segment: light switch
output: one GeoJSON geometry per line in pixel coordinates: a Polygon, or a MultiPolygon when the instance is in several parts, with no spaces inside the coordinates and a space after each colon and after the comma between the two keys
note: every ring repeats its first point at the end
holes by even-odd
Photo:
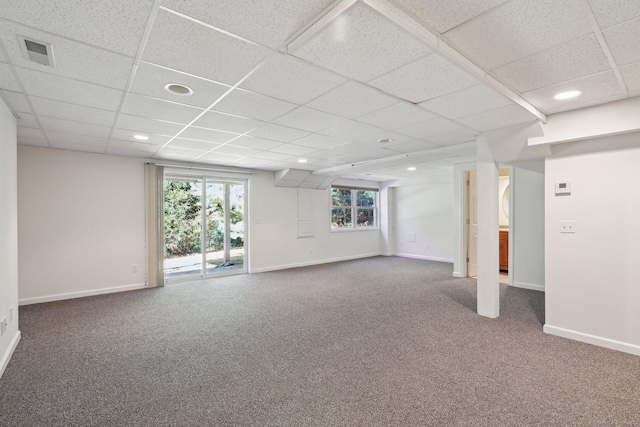
{"type": "Polygon", "coordinates": [[[570,221],[566,220],[568,221],[560,221],[560,233],[575,233],[576,231],[576,222],[572,220],[570,221]]]}

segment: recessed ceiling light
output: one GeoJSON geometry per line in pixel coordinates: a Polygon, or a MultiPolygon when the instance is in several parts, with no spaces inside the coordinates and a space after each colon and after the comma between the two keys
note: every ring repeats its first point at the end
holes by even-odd
{"type": "Polygon", "coordinates": [[[415,171],[416,169],[416,167],[415,167],[411,166],[413,167],[408,167],[407,170],[410,171],[415,171]]]}
{"type": "Polygon", "coordinates": [[[567,91],[556,94],[553,98],[557,100],[564,100],[574,98],[580,96],[583,92],[579,90],[574,90],[570,91],[567,91]]]}
{"type": "Polygon", "coordinates": [[[308,160],[306,159],[298,159],[298,162],[301,163],[307,163],[308,160]]]}
{"type": "Polygon", "coordinates": [[[137,134],[132,137],[135,139],[141,141],[147,141],[149,140],[149,136],[137,134]]]}
{"type": "Polygon", "coordinates": [[[381,143],[389,143],[393,142],[393,139],[389,138],[384,138],[386,139],[380,139],[376,142],[381,143]]]}
{"type": "Polygon", "coordinates": [[[182,96],[188,96],[193,94],[193,90],[187,86],[175,83],[170,83],[165,85],[165,90],[166,90],[171,93],[174,94],[182,96]]]}

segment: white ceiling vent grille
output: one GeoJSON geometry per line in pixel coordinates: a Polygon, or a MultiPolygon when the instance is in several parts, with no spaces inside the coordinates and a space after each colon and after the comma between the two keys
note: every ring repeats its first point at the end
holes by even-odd
{"type": "Polygon", "coordinates": [[[22,36],[18,36],[22,50],[27,60],[46,66],[54,67],[54,63],[53,50],[51,44],[28,39],[22,36]]]}

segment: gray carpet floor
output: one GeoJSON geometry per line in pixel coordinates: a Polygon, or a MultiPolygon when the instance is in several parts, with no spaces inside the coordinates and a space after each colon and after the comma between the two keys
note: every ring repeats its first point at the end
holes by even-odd
{"type": "Polygon", "coordinates": [[[501,317],[489,320],[475,314],[475,279],[453,279],[450,264],[398,258],[374,258],[273,272],[220,278],[138,291],[20,307],[21,341],[0,382],[0,426],[640,426],[640,357],[543,334],[544,296],[541,292],[501,287],[501,317]]]}

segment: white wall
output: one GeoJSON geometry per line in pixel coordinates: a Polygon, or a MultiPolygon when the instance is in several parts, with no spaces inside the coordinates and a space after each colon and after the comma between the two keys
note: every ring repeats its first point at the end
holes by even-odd
{"type": "Polygon", "coordinates": [[[251,190],[251,203],[250,266],[251,272],[256,272],[378,255],[382,254],[385,246],[381,229],[332,232],[330,228],[330,190],[312,190],[313,218],[313,237],[305,238],[297,238],[297,189],[293,188],[274,187],[274,174],[270,172],[259,172],[252,177],[251,190]]]}
{"type": "Polygon", "coordinates": [[[453,188],[453,181],[445,182],[437,182],[420,185],[401,186],[394,188],[394,195],[395,203],[393,223],[395,243],[393,246],[398,255],[402,256],[440,261],[453,262],[454,243],[453,204],[454,197],[453,188]]]}
{"type": "Polygon", "coordinates": [[[640,355],[640,214],[640,147],[640,136],[635,135],[636,147],[600,153],[581,154],[548,159],[545,166],[546,246],[546,332],[640,355]],[[571,196],[554,196],[554,183],[564,181],[571,181],[571,196]],[[560,234],[560,221],[576,220],[576,234],[560,234]]]}
{"type": "MultiPolygon", "coordinates": [[[[544,173],[514,166],[512,174],[511,195],[513,199],[513,221],[511,221],[510,232],[513,236],[512,243],[512,257],[511,266],[513,270],[512,281],[513,286],[542,291],[545,289],[545,270],[544,225],[545,219],[544,196],[544,173]]],[[[544,169],[544,161],[540,160],[541,167],[538,169],[544,169]]]]}
{"type": "Polygon", "coordinates": [[[0,338],[0,375],[1,377],[20,338],[18,327],[18,252],[17,221],[17,187],[16,134],[16,120],[2,99],[0,97],[0,321],[7,318],[7,330],[0,338]],[[13,319],[10,318],[10,311],[13,307],[13,319]]]}
{"type": "Polygon", "coordinates": [[[145,286],[145,234],[143,161],[139,159],[23,146],[18,148],[18,178],[20,303],[29,303],[101,293],[104,289],[126,289],[145,286]],[[137,273],[132,272],[132,265],[137,265],[137,273]]]}

